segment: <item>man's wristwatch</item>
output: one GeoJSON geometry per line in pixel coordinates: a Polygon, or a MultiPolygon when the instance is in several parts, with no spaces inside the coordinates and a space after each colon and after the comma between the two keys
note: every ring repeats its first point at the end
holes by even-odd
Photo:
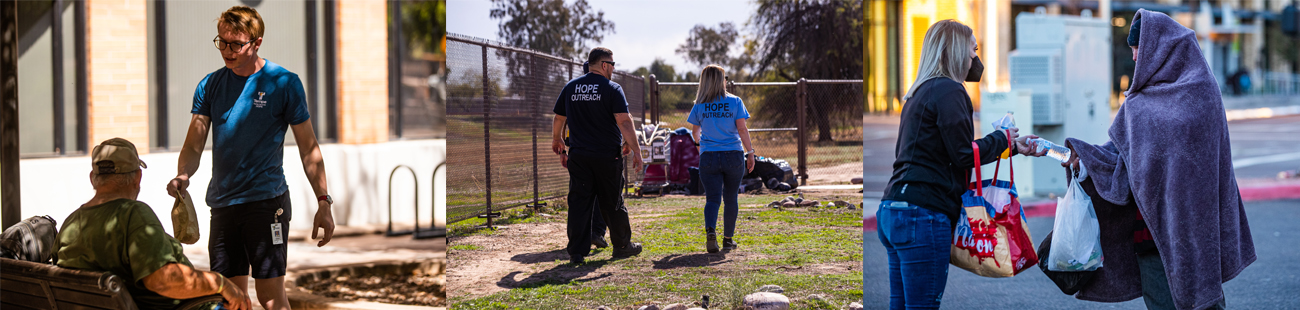
{"type": "Polygon", "coordinates": [[[333,201],[331,196],[327,194],[328,195],[323,195],[318,197],[318,201],[324,201],[331,205],[333,204],[333,201]]]}

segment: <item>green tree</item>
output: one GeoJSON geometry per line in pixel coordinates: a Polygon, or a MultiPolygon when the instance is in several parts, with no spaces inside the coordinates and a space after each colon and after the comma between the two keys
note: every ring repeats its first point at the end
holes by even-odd
{"type": "MultiPolygon", "coordinates": [[[[640,67],[633,71],[633,75],[643,76],[648,79],[652,73],[658,82],[674,82],[683,81],[671,64],[667,64],[663,58],[656,57],[649,67],[640,67]]],[[[687,90],[683,87],[659,87],[659,101],[662,107],[669,107],[681,109],[684,103],[686,103],[686,109],[689,109],[689,104],[694,96],[687,96],[687,90]]]]}
{"type": "MultiPolygon", "coordinates": [[[[490,17],[499,21],[498,38],[507,45],[529,49],[545,54],[571,59],[584,59],[590,44],[599,43],[606,33],[614,33],[614,23],[605,19],[603,11],[593,11],[586,0],[577,0],[567,6],[563,0],[493,0],[493,7],[490,11],[490,17]]],[[[541,96],[550,96],[537,93],[537,85],[563,83],[568,80],[568,70],[553,70],[555,62],[523,53],[506,50],[497,50],[496,55],[506,61],[505,73],[513,93],[520,94],[528,100],[534,100],[541,96]]]]}
{"type": "Polygon", "coordinates": [[[589,49],[588,43],[599,43],[607,33],[615,33],[615,24],[605,19],[603,11],[593,11],[586,0],[577,0],[571,5],[565,5],[564,0],[492,0],[493,4],[490,14],[491,19],[501,20],[498,31],[498,37],[504,44],[535,50],[546,54],[575,59],[581,59],[589,49]]]}
{"type": "MultiPolygon", "coordinates": [[[[815,79],[861,79],[863,62],[862,45],[863,13],[862,0],[829,0],[823,1],[801,0],[758,0],[758,8],[748,24],[758,36],[756,40],[758,45],[754,47],[756,66],[754,73],[759,79],[795,81],[800,78],[815,79]]],[[[863,108],[860,84],[855,87],[823,86],[810,87],[806,120],[819,127],[817,141],[833,141],[831,130],[838,125],[843,125],[860,117],[863,108]]],[[[759,112],[772,117],[776,125],[793,125],[797,120],[794,91],[774,90],[765,96],[767,103],[760,107],[759,112]]]]}
{"type": "Polygon", "coordinates": [[[442,42],[446,35],[446,4],[445,0],[435,1],[404,1],[401,8],[403,33],[407,44],[411,49],[413,56],[417,57],[422,53],[441,55],[446,54],[443,50],[442,42]]]}
{"type": "Polygon", "coordinates": [[[690,33],[685,42],[674,51],[683,56],[688,60],[702,67],[711,64],[729,65],[730,60],[729,53],[737,38],[739,33],[734,24],[730,22],[724,22],[719,24],[717,28],[713,28],[700,24],[691,29],[690,33]]]}

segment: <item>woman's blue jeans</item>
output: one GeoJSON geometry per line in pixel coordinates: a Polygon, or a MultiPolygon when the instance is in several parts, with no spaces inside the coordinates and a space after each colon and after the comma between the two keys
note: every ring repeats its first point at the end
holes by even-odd
{"type": "Polygon", "coordinates": [[[947,216],[941,213],[904,202],[887,200],[882,202],[876,214],[878,237],[887,250],[889,261],[890,293],[890,309],[938,309],[946,284],[953,232],[951,222],[947,216]]]}
{"type": "Polygon", "coordinates": [[[738,211],[738,204],[737,199],[740,182],[746,171],[744,153],[740,151],[713,151],[711,152],[703,152],[700,158],[700,170],[699,175],[705,189],[706,201],[704,210],[706,230],[710,232],[715,232],[719,206],[725,201],[726,207],[724,211],[725,230],[724,237],[732,238],[738,211]]]}

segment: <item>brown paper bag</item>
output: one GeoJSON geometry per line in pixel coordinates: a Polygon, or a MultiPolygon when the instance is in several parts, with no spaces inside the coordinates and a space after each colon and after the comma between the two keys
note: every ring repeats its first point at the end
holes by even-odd
{"type": "Polygon", "coordinates": [[[194,206],[190,197],[185,190],[179,191],[171,213],[175,238],[179,241],[185,244],[194,244],[199,240],[200,234],[197,216],[194,206]]]}

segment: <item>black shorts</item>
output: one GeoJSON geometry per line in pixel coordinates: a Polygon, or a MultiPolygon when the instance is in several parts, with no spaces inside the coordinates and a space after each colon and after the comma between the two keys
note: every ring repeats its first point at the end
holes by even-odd
{"type": "Polygon", "coordinates": [[[290,201],[287,192],[275,198],[218,208],[211,208],[211,227],[209,245],[208,245],[211,270],[227,277],[245,276],[250,275],[256,279],[268,279],[284,276],[286,272],[287,242],[291,212],[290,201]],[[276,209],[283,209],[283,213],[278,217],[281,228],[282,244],[273,244],[271,225],[276,222],[276,209]]]}

